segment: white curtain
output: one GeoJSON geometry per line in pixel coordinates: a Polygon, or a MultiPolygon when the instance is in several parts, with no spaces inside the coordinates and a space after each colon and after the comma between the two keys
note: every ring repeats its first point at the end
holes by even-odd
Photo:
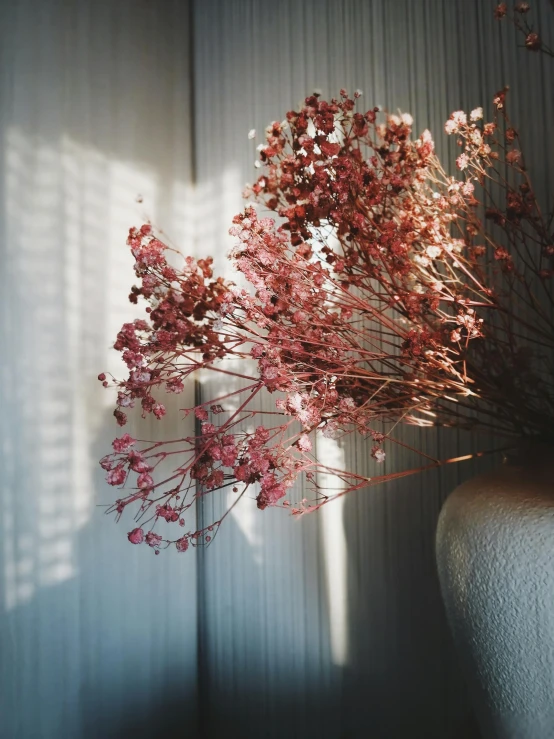
{"type": "MultiPolygon", "coordinates": [[[[201,711],[207,736],[298,737],[370,739],[455,739],[475,735],[466,693],[444,620],[435,571],[433,534],[442,501],[463,477],[474,475],[477,468],[469,464],[354,493],[313,516],[295,522],[279,511],[256,512],[254,501],[245,501],[239,515],[224,523],[215,546],[201,555],[202,599],[202,672],[201,711]]],[[[538,188],[546,195],[548,174],[554,158],[551,60],[523,50],[513,28],[493,19],[494,2],[487,0],[279,0],[202,1],[195,4],[195,54],[194,75],[198,185],[207,193],[202,246],[209,254],[232,242],[226,235],[230,217],[241,208],[239,185],[256,177],[255,150],[269,121],[278,120],[316,87],[328,99],[342,88],[363,90],[362,104],[412,113],[416,130],[431,129],[441,156],[452,165],[455,145],[442,131],[450,111],[491,105],[494,93],[508,83],[510,111],[522,134],[538,188]],[[246,136],[252,127],[261,133],[253,142],[246,136]]],[[[474,442],[461,434],[412,431],[403,438],[441,458],[463,454],[474,442]]],[[[374,474],[365,441],[317,450],[365,474],[374,474]]],[[[532,19],[551,31],[554,16],[547,1],[532,3],[532,19]]],[[[409,460],[389,451],[388,470],[409,465],[409,460]]]]}
{"type": "MultiPolygon", "coordinates": [[[[149,217],[184,251],[213,255],[224,270],[230,219],[240,209],[242,184],[254,178],[255,143],[246,138],[251,127],[261,131],[315,88],[332,97],[342,87],[363,90],[366,103],[411,112],[417,129],[431,128],[443,157],[452,156],[441,128],[451,110],[488,104],[496,90],[509,83],[513,116],[521,130],[538,184],[546,194],[553,155],[552,64],[517,47],[514,31],[495,22],[489,0],[159,0],[4,0],[0,5],[0,399],[1,472],[0,541],[0,736],[19,739],[134,737],[207,737],[343,739],[460,739],[470,731],[471,714],[443,615],[434,567],[433,532],[442,499],[472,467],[449,470],[358,493],[299,523],[278,511],[260,512],[246,499],[206,551],[154,556],[152,550],[127,544],[128,523],[114,524],[99,507],[112,499],[97,463],[117,432],[111,414],[114,397],[95,380],[101,370],[122,371],[111,345],[120,324],[138,313],[125,299],[133,282],[132,263],[125,246],[126,229],[149,217]]],[[[319,450],[363,472],[369,465],[363,443],[319,450]]],[[[460,436],[427,434],[427,448],[444,458],[472,444],[460,436]]],[[[532,11],[546,24],[549,0],[536,0],[532,11]]],[[[181,421],[175,407],[163,432],[171,436],[181,421]]]]}
{"type": "MultiPolygon", "coordinates": [[[[128,228],[149,217],[185,249],[191,248],[191,177],[189,13],[187,2],[68,2],[22,0],[0,4],[0,47],[2,58],[0,83],[1,375],[2,462],[0,524],[0,736],[12,739],[37,739],[179,735],[185,725],[196,729],[196,555],[155,557],[149,548],[132,547],[125,538],[132,521],[116,524],[102,512],[115,493],[105,483],[97,459],[108,451],[117,430],[112,414],[114,395],[101,387],[95,376],[106,369],[122,375],[122,368],[111,346],[121,324],[137,314],[126,298],[135,278],[125,241],[128,228]]],[[[180,423],[176,408],[169,425],[180,423]]]]}

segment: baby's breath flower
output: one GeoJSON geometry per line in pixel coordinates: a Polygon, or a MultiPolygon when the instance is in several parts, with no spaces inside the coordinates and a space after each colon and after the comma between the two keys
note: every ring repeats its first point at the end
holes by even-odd
{"type": "Polygon", "coordinates": [[[234,217],[229,232],[235,243],[228,254],[239,277],[236,285],[215,274],[211,257],[185,257],[181,263],[148,224],[129,230],[128,244],[135,261],[136,285],[131,289],[130,302],[145,301],[147,316],[122,325],[114,345],[127,369],[123,380],[98,376],[103,385],[116,387],[116,423],[126,425],[126,408],[133,408],[164,422],[163,396],[180,394],[178,406],[191,421],[191,434],[169,441],[140,441],[123,433],[101,461],[107,483],[119,489],[111,510],[119,517],[129,508],[137,522],[128,534],[130,543],[151,547],[156,554],[171,544],[179,552],[210,543],[224,516],[204,527],[187,529],[192,504],[229,486],[237,496],[254,493],[259,509],[289,504],[289,493],[301,477],[309,497],[290,509],[298,516],[317,509],[335,497],[369,482],[355,470],[341,470],[337,486],[321,483],[334,473],[318,452],[317,438],[339,439],[354,433],[369,441],[372,460],[380,465],[394,439],[392,430],[399,421],[428,425],[479,425],[480,408],[509,436],[524,428],[534,436],[552,435],[546,400],[554,407],[554,394],[549,377],[535,382],[541,357],[554,350],[544,313],[518,303],[518,294],[532,295],[552,277],[553,244],[522,168],[517,132],[506,123],[506,88],[495,95],[495,119],[503,124],[501,142],[495,137],[496,123],[475,124],[484,117],[482,108],[452,113],[444,128],[463,147],[455,163],[466,175],[459,179],[448,175],[437,157],[429,130],[414,139],[407,135],[414,122],[409,113],[378,117],[378,108],[357,112],[358,91],[326,101],[313,93],[282,121],[269,124],[256,166],[262,175],[244,191],[250,202],[234,217]],[[509,342],[533,328],[536,323],[541,350],[524,358],[509,342]],[[184,409],[185,398],[193,396],[196,373],[216,372],[216,383],[203,383],[201,400],[184,409]],[[535,273],[528,263],[524,236],[532,228],[537,242],[535,273]],[[491,181],[505,207],[482,203],[491,181]],[[507,186],[494,163],[515,165],[507,186]],[[503,384],[483,382],[493,372],[510,379],[503,384]],[[508,247],[522,250],[524,259],[515,259],[508,247]],[[271,402],[257,405],[263,393],[271,402]],[[455,401],[463,397],[463,413],[455,401]],[[173,462],[173,472],[161,468],[173,462]]]}
{"type": "Polygon", "coordinates": [[[542,44],[542,42],[539,36],[536,32],[530,32],[526,37],[525,41],[525,45],[528,50],[533,51],[540,51],[542,44]]]}
{"type": "Polygon", "coordinates": [[[466,169],[469,163],[469,158],[467,154],[463,153],[456,160],[456,164],[459,169],[462,170],[466,169]]]}

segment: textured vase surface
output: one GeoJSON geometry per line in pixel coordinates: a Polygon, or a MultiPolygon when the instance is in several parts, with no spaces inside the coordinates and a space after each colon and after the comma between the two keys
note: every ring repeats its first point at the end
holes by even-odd
{"type": "Polygon", "coordinates": [[[463,484],[449,496],[440,515],[437,533],[437,561],[442,592],[449,622],[460,658],[469,683],[475,710],[485,739],[554,739],[554,450],[546,449],[516,464],[505,464],[497,470],[463,484]]]}

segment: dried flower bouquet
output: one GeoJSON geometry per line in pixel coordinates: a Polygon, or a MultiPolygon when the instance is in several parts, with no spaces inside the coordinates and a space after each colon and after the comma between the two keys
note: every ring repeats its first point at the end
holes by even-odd
{"type": "MultiPolygon", "coordinates": [[[[167,260],[169,247],[156,237],[150,224],[131,229],[128,239],[139,284],[131,289],[130,301],[146,300],[146,317],[123,325],[115,344],[130,371],[126,380],[98,376],[105,386],[117,386],[116,422],[126,425],[126,409],[140,403],[143,415],[164,416],[163,393],[181,393],[198,371],[241,380],[239,387],[182,410],[196,417],[196,434],[167,442],[138,441],[125,434],[113,442],[113,452],[101,460],[109,484],[127,489],[110,509],[120,516],[129,505],[137,523],[127,536],[133,544],[146,543],[156,551],[173,543],[179,551],[210,541],[227,514],[201,528],[187,528],[188,512],[200,497],[232,488],[238,500],[250,490],[261,508],[282,505],[298,515],[315,510],[341,494],[418,470],[378,473],[398,423],[491,430],[499,437],[551,439],[554,398],[552,365],[554,338],[551,284],[554,254],[551,219],[542,212],[526,167],[517,132],[506,114],[506,89],[495,95],[491,121],[483,122],[483,109],[453,112],[444,128],[459,143],[458,178],[449,176],[439,162],[429,130],[413,139],[411,116],[360,110],[360,93],[341,95],[327,103],[317,93],[306,98],[304,106],[269,126],[259,153],[260,177],[245,195],[254,201],[235,217],[230,232],[237,242],[230,256],[245,288],[213,275],[211,259],[184,258],[178,269],[167,260]],[[316,452],[317,436],[338,439],[355,432],[365,437],[377,472],[372,478],[328,467],[316,452]],[[290,490],[301,475],[310,497],[298,503],[290,501],[290,490]],[[340,492],[329,491],[319,479],[337,476],[340,492]],[[272,412],[259,410],[258,394],[269,393],[272,412]],[[159,474],[161,462],[173,460],[173,473],[159,474]]],[[[417,449],[425,458],[419,470],[456,460],[436,460],[417,449]]]]}

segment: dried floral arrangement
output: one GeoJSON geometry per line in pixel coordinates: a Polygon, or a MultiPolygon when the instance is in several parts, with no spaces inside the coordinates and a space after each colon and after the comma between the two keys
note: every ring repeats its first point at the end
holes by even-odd
{"type": "MultiPolygon", "coordinates": [[[[459,144],[458,177],[449,176],[440,164],[429,130],[413,138],[411,117],[361,109],[359,91],[351,97],[342,89],[339,98],[326,101],[314,93],[282,122],[270,124],[259,152],[260,177],[245,195],[253,201],[235,218],[230,232],[237,242],[230,256],[245,288],[213,275],[212,259],[183,258],[179,269],[167,260],[169,249],[154,233],[151,224],[131,229],[128,240],[139,284],[131,289],[130,302],[147,301],[146,317],[124,325],[114,343],[130,371],[126,380],[98,376],[105,387],[117,386],[116,422],[126,425],[126,409],[139,403],[143,415],[165,416],[162,393],[181,393],[198,371],[241,381],[239,387],[182,410],[196,418],[196,432],[189,437],[163,442],[136,441],[127,432],[113,442],[113,452],[101,460],[109,484],[127,489],[109,510],[120,516],[130,506],[137,522],[127,536],[134,545],[144,542],[156,551],[173,544],[179,552],[210,542],[227,514],[201,528],[187,528],[188,512],[203,496],[232,488],[236,503],[246,493],[255,495],[258,507],[284,506],[297,515],[316,510],[339,495],[418,471],[414,469],[378,474],[398,423],[493,430],[498,437],[550,439],[554,414],[552,278],[554,274],[552,218],[541,211],[515,130],[506,113],[506,89],[495,95],[491,119],[485,122],[482,108],[452,113],[444,128],[459,144]],[[377,473],[371,477],[328,467],[317,455],[318,435],[335,439],[354,433],[365,436],[377,473]],[[310,497],[294,504],[288,493],[301,475],[310,497]],[[321,473],[337,477],[340,492],[329,491],[321,482],[321,473]],[[272,411],[261,411],[256,402],[261,392],[269,395],[272,411]],[[175,460],[172,474],[158,474],[162,461],[175,460]]],[[[436,460],[422,452],[424,469],[457,460],[436,460]]],[[[533,29],[524,26],[529,50],[546,50],[542,42],[528,42],[533,29]]],[[[518,3],[515,12],[524,17],[526,3],[518,3]]],[[[496,12],[499,19],[508,12],[502,3],[496,12]]]]}

